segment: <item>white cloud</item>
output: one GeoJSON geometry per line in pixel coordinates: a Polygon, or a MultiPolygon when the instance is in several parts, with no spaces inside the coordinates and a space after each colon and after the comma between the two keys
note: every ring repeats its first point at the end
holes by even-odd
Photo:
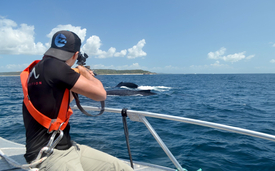
{"type": "Polygon", "coordinates": [[[220,67],[224,66],[222,63],[221,65],[219,61],[217,61],[213,64],[210,64],[211,66],[216,67],[220,67]]]}
{"type": "Polygon", "coordinates": [[[20,55],[18,54],[37,55],[43,55],[48,48],[50,47],[51,43],[52,36],[58,31],[63,30],[69,30],[74,32],[79,36],[82,41],[82,43],[85,39],[86,33],[86,29],[81,29],[81,27],[76,27],[69,24],[67,25],[59,25],[55,28],[53,28],[49,34],[46,36],[50,38],[48,42],[44,44],[40,42],[35,43],[35,37],[34,26],[30,26],[26,24],[20,24],[20,26],[16,25],[18,24],[12,20],[4,18],[0,16],[0,40],[6,40],[4,41],[0,41],[0,54],[13,54],[20,55]]]}
{"type": "Polygon", "coordinates": [[[86,44],[84,44],[82,50],[89,55],[97,55],[102,51],[100,50],[99,49],[101,45],[101,41],[99,37],[94,35],[93,36],[87,39],[86,44]]]}
{"type": "Polygon", "coordinates": [[[40,42],[36,43],[34,42],[35,38],[34,37],[34,26],[29,26],[26,24],[22,24],[19,26],[13,21],[12,20],[1,17],[0,18],[0,54],[19,54],[36,55],[40,55],[44,53],[46,49],[46,47],[40,42]]]}
{"type": "Polygon", "coordinates": [[[250,59],[254,57],[256,55],[250,55],[246,57],[246,59],[250,59]]]}
{"type": "Polygon", "coordinates": [[[91,68],[96,69],[111,69],[122,70],[137,69],[146,69],[146,67],[141,67],[138,63],[134,63],[131,65],[115,66],[113,65],[107,66],[100,64],[91,66],[91,68]]]}
{"type": "Polygon", "coordinates": [[[236,62],[245,58],[245,57],[244,53],[246,52],[243,52],[239,53],[232,54],[225,56],[222,57],[220,58],[227,62],[236,62]]]}
{"type": "MultiPolygon", "coordinates": [[[[101,45],[102,45],[101,41],[99,37],[95,35],[93,35],[93,36],[87,39],[86,44],[84,44],[82,50],[90,56],[95,56],[95,58],[100,58],[119,57],[123,57],[127,54],[127,50],[126,49],[119,51],[121,52],[116,52],[116,48],[113,47],[109,48],[109,50],[107,52],[100,49],[101,45]]],[[[144,38],[135,45],[133,47],[128,49],[128,53],[127,58],[129,59],[133,59],[139,57],[145,56],[147,55],[142,49],[146,43],[144,38]]]]}
{"type": "Polygon", "coordinates": [[[188,68],[195,69],[208,68],[210,66],[206,65],[192,65],[188,68]]]}
{"type": "Polygon", "coordinates": [[[243,52],[232,54],[228,54],[230,55],[223,56],[226,50],[226,48],[222,47],[221,49],[215,52],[209,52],[208,54],[208,58],[213,59],[217,59],[215,60],[219,59],[223,60],[227,62],[233,62],[231,63],[239,61],[243,59],[250,59],[254,57],[256,55],[250,55],[246,57],[245,54],[246,52],[245,51],[243,52]]]}
{"type": "Polygon", "coordinates": [[[220,59],[220,55],[221,56],[225,53],[226,49],[227,48],[222,47],[221,49],[215,52],[210,52],[208,53],[208,57],[211,59],[220,59]]]}
{"type": "Polygon", "coordinates": [[[270,63],[275,63],[275,59],[271,59],[273,60],[270,60],[270,63]]]}
{"type": "Polygon", "coordinates": [[[107,52],[100,49],[101,45],[102,45],[101,41],[99,37],[95,35],[91,36],[93,37],[88,38],[86,42],[83,46],[82,50],[90,56],[95,56],[95,58],[101,58],[118,57],[122,57],[126,55],[127,51],[128,50],[121,50],[120,52],[116,52],[116,48],[113,47],[109,48],[109,50],[107,52]]]}
{"type": "Polygon", "coordinates": [[[102,64],[97,64],[90,67],[93,69],[114,69],[115,67],[116,66],[110,65],[111,66],[106,66],[102,64]]]}
{"type": "Polygon", "coordinates": [[[88,38],[86,42],[83,46],[82,50],[90,56],[95,56],[97,58],[105,58],[112,57],[116,51],[116,49],[112,47],[106,52],[107,51],[102,51],[100,48],[102,44],[100,38],[98,36],[94,35],[92,37],[88,38]]]}
{"type": "Polygon", "coordinates": [[[224,67],[222,68],[226,68],[230,67],[226,64],[221,64],[220,61],[215,61],[215,63],[208,65],[191,65],[190,68],[195,69],[218,69],[224,67]]]}
{"type": "Polygon", "coordinates": [[[136,69],[142,69],[142,68],[138,63],[134,63],[131,65],[129,65],[117,66],[116,69],[120,70],[124,70],[127,69],[125,70],[136,69]]]}
{"type": "Polygon", "coordinates": [[[165,70],[178,70],[182,69],[182,68],[175,66],[170,65],[166,66],[162,69],[165,70]]]}
{"type": "Polygon", "coordinates": [[[117,52],[113,55],[116,57],[122,57],[126,55],[127,51],[128,50],[121,50],[121,52],[117,52]]]}
{"type": "Polygon", "coordinates": [[[133,47],[128,49],[128,53],[129,52],[127,56],[128,59],[133,59],[139,57],[145,56],[147,55],[146,52],[145,53],[142,49],[146,43],[145,40],[146,39],[143,39],[139,41],[137,45],[133,46],[133,47]]]}
{"type": "Polygon", "coordinates": [[[113,57],[114,53],[116,52],[116,48],[111,47],[106,53],[106,51],[98,50],[98,55],[97,53],[98,57],[99,58],[104,58],[113,57]]]}
{"type": "Polygon", "coordinates": [[[0,66],[0,69],[8,70],[17,71],[21,71],[26,68],[29,64],[8,64],[5,66],[0,66]]]}
{"type": "MultiPolygon", "coordinates": [[[[126,49],[122,50],[119,52],[116,51],[116,48],[112,47],[109,48],[108,51],[104,51],[100,49],[102,45],[100,38],[98,36],[94,35],[88,38],[84,44],[84,42],[86,35],[86,29],[81,29],[81,27],[76,27],[69,24],[70,25],[59,25],[55,28],[46,36],[50,38],[51,39],[52,38],[53,34],[61,30],[68,30],[72,31],[78,35],[82,41],[82,46],[83,44],[81,51],[85,52],[86,53],[90,56],[94,56],[96,58],[102,58],[118,57],[122,57],[126,56],[127,52],[127,50],[126,49]]],[[[140,41],[139,41],[137,45],[132,48],[128,49],[129,50],[128,58],[133,58],[141,56],[146,56],[146,53],[141,49],[143,48],[145,44],[145,40],[144,39],[140,41]],[[129,57],[129,53],[131,57],[129,57]]],[[[51,46],[50,45],[50,40],[48,44],[47,42],[47,47],[51,46]]]]}
{"type": "Polygon", "coordinates": [[[21,54],[34,55],[43,55],[48,48],[50,47],[51,43],[52,36],[58,31],[63,30],[69,30],[75,33],[79,36],[81,40],[83,45],[81,50],[88,54],[90,56],[95,56],[95,58],[125,57],[127,55],[127,58],[131,59],[134,58],[147,55],[142,49],[146,43],[145,42],[145,38],[138,42],[138,44],[128,49],[128,56],[126,48],[117,52],[115,47],[110,47],[107,52],[100,49],[102,44],[100,39],[98,36],[94,35],[90,37],[85,41],[86,33],[87,30],[78,26],[72,26],[71,24],[63,25],[59,25],[51,30],[47,37],[50,39],[44,44],[40,42],[35,43],[35,37],[34,26],[29,26],[26,24],[22,24],[19,26],[14,21],[0,16],[0,54],[17,54],[17,55],[21,54]]]}

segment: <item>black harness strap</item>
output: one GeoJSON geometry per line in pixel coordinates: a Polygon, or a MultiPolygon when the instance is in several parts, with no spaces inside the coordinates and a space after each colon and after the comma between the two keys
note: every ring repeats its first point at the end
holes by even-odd
{"type": "Polygon", "coordinates": [[[126,118],[127,116],[127,108],[123,108],[121,112],[122,118],[124,129],[125,139],[126,137],[126,142],[128,150],[129,157],[130,159],[131,167],[134,169],[132,157],[130,149],[129,138],[129,134],[127,124],[126,118]]]}
{"type": "Polygon", "coordinates": [[[105,101],[101,101],[100,104],[101,102],[101,109],[99,113],[100,114],[92,115],[94,114],[90,114],[84,110],[80,104],[80,101],[77,93],[72,92],[72,96],[73,95],[76,102],[77,107],[78,107],[81,112],[88,116],[92,116],[93,117],[98,116],[104,113],[105,107],[105,101]]]}

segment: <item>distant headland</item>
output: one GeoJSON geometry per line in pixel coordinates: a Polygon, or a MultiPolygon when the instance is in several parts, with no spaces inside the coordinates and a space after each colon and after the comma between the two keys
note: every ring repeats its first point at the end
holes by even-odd
{"type": "MultiPolygon", "coordinates": [[[[137,69],[135,70],[122,70],[106,69],[94,69],[93,71],[98,75],[152,75],[156,74],[156,73],[144,70],[137,69]]],[[[0,72],[0,76],[19,76],[21,72],[22,71],[17,71],[19,72],[0,72]]]]}
{"type": "Polygon", "coordinates": [[[96,69],[92,70],[97,74],[100,75],[152,75],[157,74],[149,71],[137,69],[135,70],[122,70],[106,69],[96,69]]]}

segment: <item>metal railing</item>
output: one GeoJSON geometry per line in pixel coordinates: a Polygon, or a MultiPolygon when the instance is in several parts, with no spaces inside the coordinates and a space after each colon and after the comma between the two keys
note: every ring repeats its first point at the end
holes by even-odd
{"type": "MultiPolygon", "coordinates": [[[[133,121],[141,122],[145,124],[147,128],[151,133],[164,151],[179,171],[183,171],[186,170],[181,167],[181,166],[167,147],[158,135],[146,118],[147,117],[157,118],[162,119],[171,120],[181,122],[208,127],[227,131],[250,136],[268,140],[273,141],[275,142],[275,136],[273,135],[268,134],[250,130],[231,126],[216,123],[210,122],[194,119],[182,117],[156,113],[139,111],[131,110],[127,110],[127,114],[129,118],[133,121]]],[[[116,113],[121,113],[122,109],[109,108],[105,108],[105,112],[116,113]]],[[[101,109],[102,108],[96,107],[86,106],[82,106],[85,110],[100,111],[101,109]]],[[[74,105],[73,109],[77,109],[76,105],[75,107],[74,105]]]]}

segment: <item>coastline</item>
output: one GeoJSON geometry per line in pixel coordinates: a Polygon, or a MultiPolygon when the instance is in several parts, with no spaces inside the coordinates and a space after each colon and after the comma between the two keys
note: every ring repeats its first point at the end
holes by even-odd
{"type": "MultiPolygon", "coordinates": [[[[98,69],[94,69],[96,70],[92,70],[98,75],[155,75],[158,73],[149,72],[151,71],[137,70],[112,70],[98,69]]],[[[14,72],[0,72],[0,77],[3,76],[3,77],[10,76],[20,76],[21,71],[18,71],[14,72]]]]}
{"type": "Polygon", "coordinates": [[[18,71],[14,72],[0,72],[0,77],[3,76],[20,76],[21,71],[18,71]]]}

